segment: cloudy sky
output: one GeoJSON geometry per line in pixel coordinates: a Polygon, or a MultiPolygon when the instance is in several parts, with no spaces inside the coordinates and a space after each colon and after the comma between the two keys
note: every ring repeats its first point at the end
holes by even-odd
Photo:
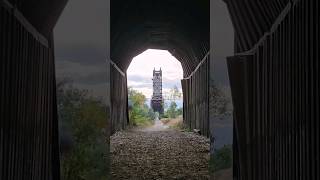
{"type": "Polygon", "coordinates": [[[181,80],[183,77],[183,73],[181,63],[166,50],[161,50],[149,49],[134,58],[131,63],[127,71],[128,81],[128,86],[143,93],[147,98],[151,98],[152,92],[152,77],[154,68],[157,70],[162,69],[163,92],[165,96],[169,91],[171,89],[176,85],[182,93],[181,86],[181,80]]]}
{"type": "Polygon", "coordinates": [[[104,97],[107,95],[107,81],[109,73],[107,73],[106,65],[107,33],[107,23],[106,19],[107,15],[106,6],[106,1],[96,0],[91,0],[89,4],[87,0],[69,0],[67,5],[62,14],[54,30],[55,43],[56,71],[57,78],[67,78],[71,79],[76,87],[83,89],[87,89],[91,95],[95,96],[104,97]]]}

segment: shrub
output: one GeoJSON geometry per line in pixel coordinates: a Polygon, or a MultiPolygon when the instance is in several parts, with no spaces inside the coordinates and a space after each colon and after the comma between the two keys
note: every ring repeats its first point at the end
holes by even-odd
{"type": "Polygon", "coordinates": [[[107,163],[106,155],[107,151],[105,134],[103,133],[106,125],[105,118],[106,116],[105,105],[99,100],[89,96],[85,90],[80,90],[70,86],[66,88],[66,84],[62,85],[59,83],[57,95],[58,99],[58,110],[60,129],[61,153],[61,177],[65,180],[79,180],[96,179],[98,180],[107,179],[107,163]]]}
{"type": "Polygon", "coordinates": [[[155,114],[152,109],[148,107],[145,103],[146,101],[146,97],[141,93],[131,88],[129,88],[128,91],[128,98],[131,103],[131,108],[129,111],[129,121],[131,125],[136,126],[146,126],[152,124],[152,123],[155,118],[155,114]]]}
{"type": "Polygon", "coordinates": [[[212,172],[216,172],[223,169],[227,169],[232,167],[232,147],[231,145],[227,145],[223,147],[215,151],[215,152],[212,158],[211,156],[210,163],[210,171],[212,172]]]}

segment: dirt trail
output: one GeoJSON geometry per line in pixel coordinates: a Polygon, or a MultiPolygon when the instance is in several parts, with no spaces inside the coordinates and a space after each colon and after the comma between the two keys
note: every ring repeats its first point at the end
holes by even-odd
{"type": "Polygon", "coordinates": [[[169,130],[169,126],[162,124],[164,123],[159,120],[155,120],[155,121],[154,125],[149,127],[138,129],[135,130],[147,132],[164,131],[168,131],[169,130]]]}
{"type": "Polygon", "coordinates": [[[183,180],[190,179],[209,179],[208,165],[209,157],[209,141],[205,138],[190,132],[182,132],[170,129],[156,123],[155,126],[148,128],[123,131],[117,133],[111,137],[111,174],[113,179],[130,179],[134,180],[153,179],[162,180],[179,179],[183,180]]]}

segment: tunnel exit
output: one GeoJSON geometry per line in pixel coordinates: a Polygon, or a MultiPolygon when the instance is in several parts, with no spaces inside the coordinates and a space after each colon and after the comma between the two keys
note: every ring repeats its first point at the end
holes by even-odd
{"type": "MultiPolygon", "coordinates": [[[[128,86],[129,90],[128,95],[129,114],[135,110],[133,106],[134,104],[134,100],[133,93],[140,94],[144,99],[144,104],[148,109],[149,115],[155,114],[150,117],[152,121],[156,115],[159,119],[164,118],[176,118],[180,116],[182,121],[183,97],[181,83],[181,79],[183,79],[183,71],[180,62],[166,50],[148,49],[139,55],[134,57],[127,71],[128,86]]],[[[134,121],[131,116],[130,120],[134,121]]]]}

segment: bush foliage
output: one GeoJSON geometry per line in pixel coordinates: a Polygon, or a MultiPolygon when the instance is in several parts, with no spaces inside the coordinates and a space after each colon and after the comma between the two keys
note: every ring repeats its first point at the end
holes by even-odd
{"type": "Polygon", "coordinates": [[[183,111],[182,108],[177,108],[177,106],[176,102],[172,101],[171,100],[169,107],[167,108],[162,116],[162,118],[175,118],[181,115],[182,115],[183,111]]]}
{"type": "Polygon", "coordinates": [[[73,87],[66,82],[61,82],[57,84],[58,110],[60,129],[61,155],[61,176],[63,180],[89,180],[94,179],[98,180],[107,179],[107,167],[106,150],[107,152],[106,143],[106,138],[104,133],[106,124],[106,106],[99,100],[88,95],[87,91],[78,89],[73,87]]]}
{"type": "Polygon", "coordinates": [[[232,147],[231,145],[227,145],[221,148],[216,150],[213,156],[213,157],[210,158],[210,171],[212,172],[216,172],[220,170],[227,169],[232,167],[232,147]]]}
{"type": "Polygon", "coordinates": [[[135,90],[131,88],[129,88],[128,91],[128,98],[131,105],[129,112],[129,121],[131,125],[136,126],[146,126],[152,124],[154,119],[155,119],[155,114],[152,109],[148,107],[149,106],[145,104],[146,100],[146,97],[142,93],[135,90]]]}

